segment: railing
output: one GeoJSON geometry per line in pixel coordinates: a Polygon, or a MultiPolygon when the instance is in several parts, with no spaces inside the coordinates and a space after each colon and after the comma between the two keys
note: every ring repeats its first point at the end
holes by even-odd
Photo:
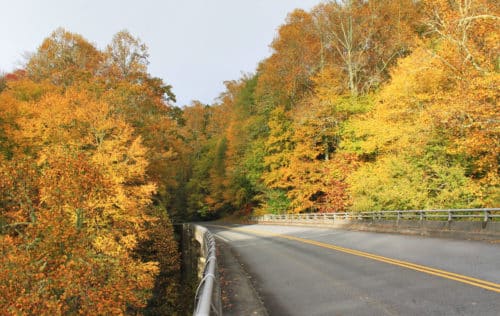
{"type": "Polygon", "coordinates": [[[289,214],[268,214],[252,218],[252,220],[260,222],[272,222],[276,221],[289,222],[327,222],[331,223],[337,221],[356,220],[360,221],[365,220],[416,220],[420,221],[431,220],[457,221],[462,220],[487,222],[500,220],[500,208],[483,208],[481,209],[459,209],[437,210],[406,210],[384,211],[362,212],[348,212],[326,213],[311,213],[289,214]]]}
{"type": "Polygon", "coordinates": [[[221,295],[220,288],[217,265],[215,240],[212,234],[204,227],[198,225],[194,225],[195,233],[195,239],[201,244],[201,255],[205,262],[203,271],[202,278],[196,291],[193,316],[222,315],[221,295]]]}

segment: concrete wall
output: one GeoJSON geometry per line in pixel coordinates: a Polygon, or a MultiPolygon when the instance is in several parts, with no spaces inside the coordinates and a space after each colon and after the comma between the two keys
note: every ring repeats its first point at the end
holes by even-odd
{"type": "Polygon", "coordinates": [[[329,227],[343,229],[378,232],[407,234],[439,237],[478,240],[500,240],[500,222],[496,221],[483,222],[483,221],[431,221],[393,220],[342,220],[338,219],[334,221],[319,219],[317,220],[289,220],[259,221],[253,222],[260,224],[290,225],[324,227],[329,227]]]}
{"type": "Polygon", "coordinates": [[[182,224],[182,237],[180,241],[181,250],[182,270],[184,274],[184,279],[198,282],[201,280],[206,261],[203,244],[203,233],[199,230],[197,225],[187,224],[182,224]]]}

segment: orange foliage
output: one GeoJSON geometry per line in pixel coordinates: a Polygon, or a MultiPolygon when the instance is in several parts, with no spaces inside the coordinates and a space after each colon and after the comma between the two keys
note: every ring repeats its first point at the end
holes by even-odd
{"type": "MultiPolygon", "coordinates": [[[[164,287],[175,288],[178,256],[168,216],[152,208],[153,199],[158,186],[152,181],[163,177],[154,173],[165,167],[159,162],[175,155],[165,146],[172,143],[166,132],[173,125],[162,97],[169,88],[149,77],[143,68],[133,66],[147,81],[127,83],[128,77],[114,83],[116,88],[103,93],[112,84],[97,75],[102,63],[102,53],[78,35],[59,29],[46,40],[28,63],[25,76],[21,70],[7,79],[7,88],[0,93],[0,241],[2,254],[0,260],[0,310],[6,314],[60,315],[65,314],[113,314],[136,313],[146,306],[160,271],[169,275],[161,277],[164,287]],[[145,129],[134,129],[135,120],[153,121],[146,113],[153,107],[162,115],[145,129]],[[152,247],[153,256],[141,247],[151,239],[162,240],[162,246],[152,247]],[[122,91],[137,97],[124,105],[119,95],[122,91]],[[149,156],[145,142],[153,146],[154,156],[149,156]],[[156,255],[170,256],[158,262],[156,255]]],[[[159,301],[175,305],[173,291],[159,301]]]]}

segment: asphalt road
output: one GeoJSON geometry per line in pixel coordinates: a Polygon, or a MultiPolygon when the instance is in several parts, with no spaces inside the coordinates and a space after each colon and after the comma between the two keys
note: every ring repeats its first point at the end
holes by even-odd
{"type": "Polygon", "coordinates": [[[399,235],[349,231],[333,229],[285,226],[258,225],[224,226],[206,225],[215,235],[227,243],[250,277],[254,286],[270,315],[500,315],[500,244],[399,235]]]}

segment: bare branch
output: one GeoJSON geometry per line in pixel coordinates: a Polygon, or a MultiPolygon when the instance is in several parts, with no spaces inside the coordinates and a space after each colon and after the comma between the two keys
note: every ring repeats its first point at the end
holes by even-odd
{"type": "Polygon", "coordinates": [[[482,14],[484,15],[480,15],[467,17],[460,19],[461,22],[468,22],[480,19],[485,19],[500,20],[500,17],[494,15],[482,14]]]}

